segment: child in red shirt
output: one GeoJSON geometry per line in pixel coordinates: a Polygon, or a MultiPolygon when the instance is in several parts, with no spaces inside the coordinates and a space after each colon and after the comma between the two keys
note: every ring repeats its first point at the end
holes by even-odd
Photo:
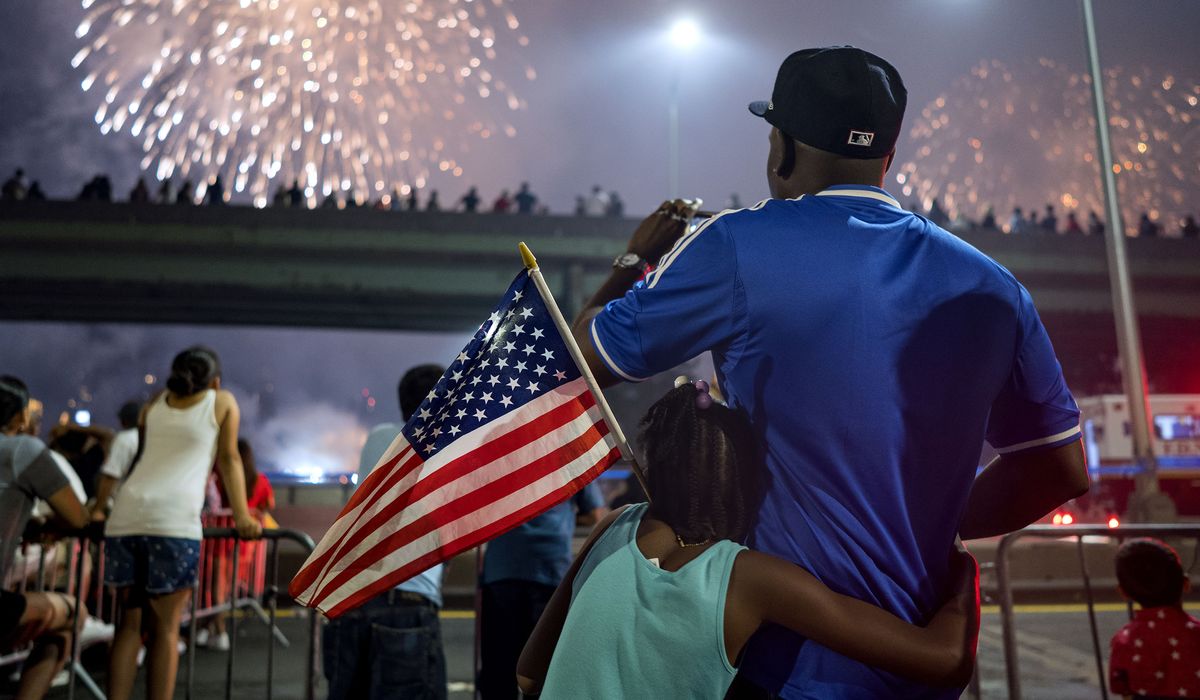
{"type": "Polygon", "coordinates": [[[1176,551],[1163,542],[1155,539],[1135,539],[1122,544],[1116,555],[1116,572],[1121,593],[1141,606],[1134,616],[1112,639],[1109,676],[1111,691],[1129,698],[1200,698],[1200,621],[1185,612],[1182,603],[1183,594],[1191,588],[1176,551]]]}

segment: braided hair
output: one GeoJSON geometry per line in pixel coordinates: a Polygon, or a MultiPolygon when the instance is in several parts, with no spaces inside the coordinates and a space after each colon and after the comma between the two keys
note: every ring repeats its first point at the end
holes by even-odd
{"type": "Polygon", "coordinates": [[[649,492],[653,498],[648,515],[668,524],[687,543],[723,539],[741,541],[749,531],[760,502],[762,469],[755,438],[748,421],[741,413],[716,403],[701,409],[697,405],[698,388],[690,383],[673,389],[651,407],[639,423],[639,442],[643,447],[649,492]]]}

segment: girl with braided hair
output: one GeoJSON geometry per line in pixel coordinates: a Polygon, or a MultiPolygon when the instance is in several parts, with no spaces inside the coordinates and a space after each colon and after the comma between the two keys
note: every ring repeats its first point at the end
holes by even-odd
{"type": "Polygon", "coordinates": [[[912,625],[874,605],[833,592],[805,570],[789,562],[739,545],[750,529],[762,492],[761,467],[752,428],[742,414],[713,401],[706,383],[680,377],[675,387],[649,409],[639,427],[651,501],[615,510],[596,527],[554,595],[524,649],[518,667],[518,682],[526,696],[541,694],[548,698],[723,698],[733,682],[742,651],[753,633],[765,623],[785,626],[837,652],[892,673],[932,685],[963,687],[972,673],[979,620],[977,566],[966,550],[951,551],[956,587],[944,593],[948,600],[924,627],[912,625]]]}

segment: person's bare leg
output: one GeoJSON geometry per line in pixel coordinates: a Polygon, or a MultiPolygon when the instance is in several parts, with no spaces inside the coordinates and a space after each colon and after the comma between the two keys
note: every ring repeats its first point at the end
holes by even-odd
{"type": "Polygon", "coordinates": [[[120,619],[111,648],[107,689],[107,697],[111,700],[127,700],[131,696],[137,673],[137,656],[142,644],[142,608],[130,606],[130,597],[131,589],[126,588],[121,591],[120,619]]]}
{"type": "Polygon", "coordinates": [[[173,697],[178,666],[178,651],[177,647],[182,612],[189,599],[191,588],[156,596],[150,599],[148,607],[151,629],[151,641],[147,656],[147,700],[168,700],[173,697]]]}
{"type": "Polygon", "coordinates": [[[55,676],[64,668],[69,656],[71,636],[68,632],[41,636],[35,644],[22,669],[19,686],[14,700],[41,700],[48,692],[55,676]]]}
{"type": "Polygon", "coordinates": [[[74,619],[70,611],[73,602],[57,593],[28,593],[26,597],[26,610],[21,620],[21,626],[27,632],[23,636],[36,638],[35,645],[23,668],[16,700],[39,700],[47,693],[56,674],[64,667],[69,655],[71,633],[74,619]]]}

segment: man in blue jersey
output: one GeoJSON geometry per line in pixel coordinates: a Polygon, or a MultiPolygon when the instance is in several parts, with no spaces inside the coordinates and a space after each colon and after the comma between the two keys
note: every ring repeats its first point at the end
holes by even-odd
{"type": "MultiPolygon", "coordinates": [[[[837,591],[877,604],[910,621],[925,622],[948,594],[948,554],[957,533],[970,540],[1020,528],[1088,489],[1075,404],[1028,292],[1003,267],[927,220],[906,211],[882,187],[900,130],[907,94],[896,69],[882,59],[853,47],[796,51],[781,64],[771,100],[749,105],[770,127],[767,172],[772,197],[743,210],[726,210],[685,234],[686,204],[668,202],[638,227],[610,276],[575,322],[575,334],[600,382],[638,381],[711,350],[722,391],[732,407],[746,411],[762,441],[770,485],[749,545],[796,562],[837,591]],[[1000,454],[976,479],[977,461],[985,439],[1000,454]]],[[[764,628],[747,649],[740,671],[756,688],[787,698],[957,698],[958,690],[923,687],[858,663],[780,629],[764,628]]]]}

